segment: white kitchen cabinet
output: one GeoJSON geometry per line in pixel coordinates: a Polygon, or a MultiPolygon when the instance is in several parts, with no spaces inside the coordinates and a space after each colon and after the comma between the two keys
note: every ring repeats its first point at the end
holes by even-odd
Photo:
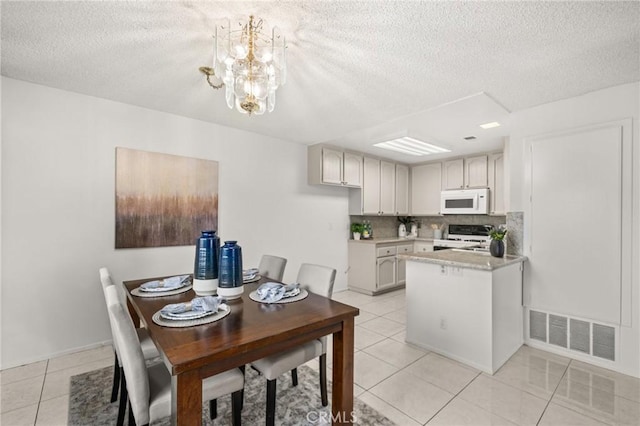
{"type": "Polygon", "coordinates": [[[392,163],[384,161],[380,161],[380,184],[379,197],[380,201],[379,205],[380,215],[395,215],[395,187],[396,167],[395,163],[392,163]]]}
{"type": "Polygon", "coordinates": [[[472,188],[485,188],[488,186],[487,165],[488,160],[486,155],[453,160],[443,162],[442,179],[442,189],[448,190],[472,188]]]}
{"type": "Polygon", "coordinates": [[[320,145],[315,145],[308,148],[308,182],[311,184],[320,184],[358,188],[362,186],[362,179],[363,157],[360,155],[343,151],[339,149],[320,145]]]}
{"type": "Polygon", "coordinates": [[[414,252],[418,253],[431,252],[433,251],[433,242],[421,241],[415,241],[414,246],[414,252]]]}
{"type": "Polygon", "coordinates": [[[487,165],[487,158],[486,154],[481,156],[471,157],[464,159],[464,174],[465,188],[485,188],[488,186],[487,165]]]}
{"type": "Polygon", "coordinates": [[[415,216],[420,215],[438,215],[440,212],[440,194],[442,186],[442,162],[434,163],[415,166],[411,168],[411,214],[415,216]]]}
{"type": "Polygon", "coordinates": [[[396,282],[398,285],[405,284],[406,280],[406,260],[400,257],[400,255],[405,254],[411,254],[414,250],[414,244],[406,244],[402,245],[397,245],[397,259],[396,270],[397,268],[396,275],[396,282]]]}
{"type": "Polygon", "coordinates": [[[377,243],[370,241],[358,241],[350,240],[348,250],[349,261],[348,278],[348,289],[370,295],[373,295],[403,287],[405,280],[404,259],[398,259],[398,255],[413,252],[413,243],[407,243],[387,242],[377,243]]]}
{"type": "Polygon", "coordinates": [[[364,157],[363,168],[363,180],[362,189],[351,191],[349,197],[349,215],[395,215],[395,163],[364,157]]]}
{"type": "Polygon", "coordinates": [[[347,152],[344,152],[343,159],[343,178],[346,186],[351,187],[362,187],[363,162],[363,156],[347,152]]]}
{"type": "Polygon", "coordinates": [[[489,154],[488,167],[488,185],[490,189],[490,214],[499,215],[505,214],[504,195],[504,157],[503,153],[489,154]]]}
{"type": "Polygon", "coordinates": [[[442,189],[446,190],[457,189],[464,189],[464,159],[457,159],[455,160],[446,161],[442,163],[442,189]]]}
{"type": "Polygon", "coordinates": [[[384,290],[385,289],[396,286],[396,271],[397,261],[396,256],[388,256],[386,257],[382,257],[377,259],[376,281],[376,291],[384,290]]]}
{"type": "Polygon", "coordinates": [[[397,164],[395,166],[395,211],[396,215],[409,215],[409,167],[405,165],[397,164]]]}

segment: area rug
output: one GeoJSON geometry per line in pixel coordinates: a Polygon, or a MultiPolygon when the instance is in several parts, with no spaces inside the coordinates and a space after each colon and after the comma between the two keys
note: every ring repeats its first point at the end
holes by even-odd
{"type": "MultiPolygon", "coordinates": [[[[118,403],[109,403],[112,384],[112,366],[71,377],[68,425],[76,426],[115,425],[117,417],[118,403]]],[[[318,372],[306,366],[298,368],[299,385],[292,387],[290,374],[284,375],[277,383],[276,425],[320,425],[331,424],[330,407],[321,407],[318,372]]],[[[242,419],[243,425],[256,425],[265,424],[266,380],[255,371],[247,367],[245,378],[245,395],[242,419]]],[[[354,398],[354,423],[361,425],[395,425],[390,420],[357,398],[354,398]]],[[[218,418],[210,421],[208,403],[203,403],[203,425],[231,425],[231,396],[226,396],[218,400],[218,418]]],[[[153,424],[160,426],[170,425],[170,418],[168,417],[153,424]]],[[[329,403],[332,398],[329,393],[329,403]]]]}

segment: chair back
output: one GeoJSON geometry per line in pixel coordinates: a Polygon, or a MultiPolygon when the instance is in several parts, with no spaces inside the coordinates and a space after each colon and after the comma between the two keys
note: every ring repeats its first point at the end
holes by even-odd
{"type": "Polygon", "coordinates": [[[126,385],[133,415],[137,424],[144,425],[150,423],[149,408],[150,395],[149,378],[144,357],[134,325],[128,313],[119,301],[118,293],[115,286],[109,286],[105,291],[109,315],[113,333],[120,351],[119,355],[126,379],[126,385]]]}
{"type": "Polygon", "coordinates": [[[103,291],[107,287],[113,285],[114,285],[111,275],[107,267],[103,267],[99,269],[99,271],[100,277],[103,289],[103,291]]]}
{"type": "Polygon", "coordinates": [[[301,287],[306,289],[311,292],[328,298],[332,298],[333,287],[336,274],[336,270],[332,268],[320,265],[310,264],[305,263],[301,265],[298,274],[297,281],[301,287]]]}
{"type": "Polygon", "coordinates": [[[269,255],[263,255],[260,262],[258,269],[259,269],[259,274],[270,279],[280,282],[282,282],[283,277],[285,268],[286,267],[287,259],[280,257],[269,255]]]}

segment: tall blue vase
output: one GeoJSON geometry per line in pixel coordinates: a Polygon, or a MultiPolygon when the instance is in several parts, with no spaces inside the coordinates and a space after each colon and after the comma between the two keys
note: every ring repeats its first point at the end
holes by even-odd
{"type": "Polygon", "coordinates": [[[242,254],[241,247],[237,245],[237,241],[225,241],[220,251],[220,259],[219,263],[220,271],[218,289],[218,295],[230,299],[237,298],[241,296],[244,290],[243,283],[243,275],[242,254]]]}
{"type": "Polygon", "coordinates": [[[194,279],[193,288],[195,293],[200,296],[211,295],[215,294],[218,286],[219,272],[219,263],[220,241],[215,232],[216,231],[202,231],[201,236],[197,239],[194,266],[194,279]]]}

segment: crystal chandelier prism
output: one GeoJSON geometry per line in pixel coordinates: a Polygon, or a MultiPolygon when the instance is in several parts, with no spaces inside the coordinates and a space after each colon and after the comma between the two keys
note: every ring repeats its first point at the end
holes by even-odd
{"type": "Polygon", "coordinates": [[[263,115],[266,111],[272,112],[275,106],[276,90],[286,82],[286,44],[285,39],[276,26],[270,31],[266,31],[267,26],[264,20],[251,15],[248,19],[225,20],[216,26],[214,37],[213,68],[201,67],[200,71],[205,74],[210,85],[215,88],[220,88],[224,85],[227,105],[233,110],[234,106],[241,113],[253,115],[263,115]],[[223,83],[217,86],[211,82],[210,76],[217,76],[223,83]]]}

